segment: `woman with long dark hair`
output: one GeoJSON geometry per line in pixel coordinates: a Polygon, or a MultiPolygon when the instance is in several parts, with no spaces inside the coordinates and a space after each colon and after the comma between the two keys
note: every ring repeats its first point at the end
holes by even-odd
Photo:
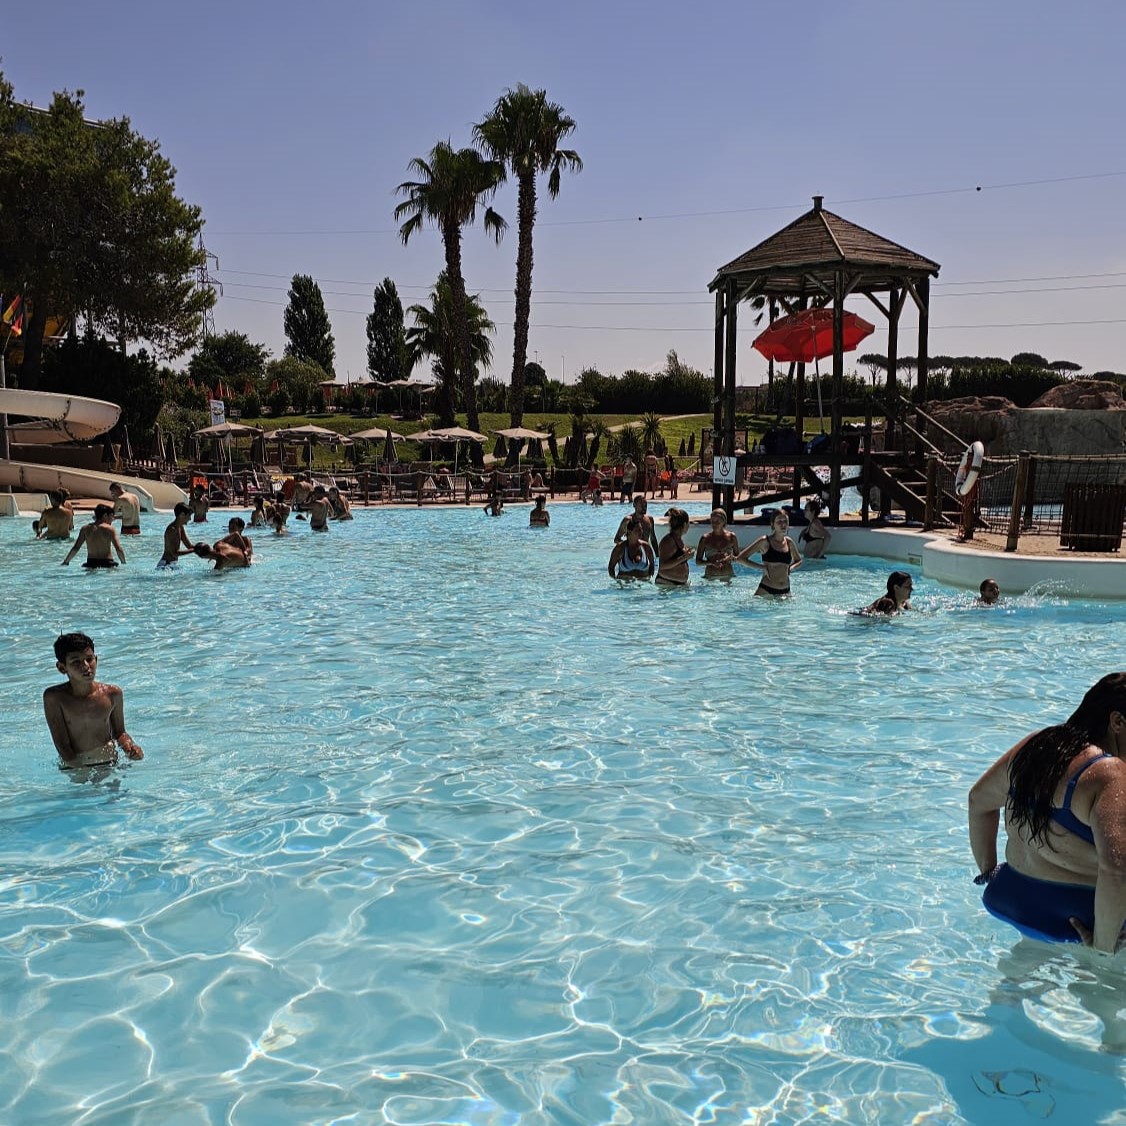
{"type": "Polygon", "coordinates": [[[1022,740],[998,759],[975,784],[969,793],[969,835],[979,873],[974,883],[985,884],[983,900],[988,911],[1027,935],[1051,942],[1081,942],[1112,954],[1121,943],[1126,922],[1126,734],[1126,671],[1103,676],[1086,694],[1076,711],[1064,724],[1049,727],[1022,740]],[[1006,812],[1006,861],[996,863],[1000,808],[1006,812]]]}

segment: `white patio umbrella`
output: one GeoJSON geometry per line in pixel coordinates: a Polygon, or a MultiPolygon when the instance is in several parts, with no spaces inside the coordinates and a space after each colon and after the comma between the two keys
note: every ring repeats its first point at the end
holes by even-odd
{"type": "Polygon", "coordinates": [[[488,440],[486,435],[458,426],[435,428],[427,431],[425,441],[453,442],[455,446],[455,476],[457,472],[458,455],[461,443],[468,442],[484,445],[488,440]]]}

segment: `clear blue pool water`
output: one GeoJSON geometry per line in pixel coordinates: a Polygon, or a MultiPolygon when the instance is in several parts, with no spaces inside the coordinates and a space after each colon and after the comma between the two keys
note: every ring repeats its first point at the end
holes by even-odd
{"type": "Polygon", "coordinates": [[[798,570],[789,604],[752,598],[752,578],[672,592],[616,586],[604,571],[620,507],[556,506],[549,531],[529,531],[523,508],[492,521],[477,509],[370,511],[322,536],[256,537],[260,562],[248,572],[216,574],[192,558],[175,573],[153,571],[164,517],[148,517],[125,570],[106,574],[59,567],[60,545],[30,542],[27,520],[0,520],[0,658],[7,704],[0,734],[0,1122],[22,1124],[468,1123],[993,1123],[1126,1121],[1126,967],[1021,939],[980,908],[965,831],[964,793],[983,768],[1028,729],[1063,718],[1093,680],[1121,665],[1126,607],[1036,593],[993,612],[969,609],[970,596],[915,576],[918,614],[880,623],[846,615],[883,591],[887,563],[840,559],[798,570]],[[58,772],[39,697],[56,678],[50,643],[72,628],[95,636],[103,678],[125,687],[128,725],[147,757],[96,783],[58,772]]]}

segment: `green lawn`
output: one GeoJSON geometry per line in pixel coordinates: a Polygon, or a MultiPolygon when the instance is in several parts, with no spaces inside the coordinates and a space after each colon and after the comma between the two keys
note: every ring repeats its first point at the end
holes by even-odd
{"type": "MultiPolygon", "coordinates": [[[[407,436],[436,424],[433,416],[413,421],[400,421],[387,414],[357,417],[345,412],[324,415],[245,418],[243,424],[258,426],[268,430],[312,424],[321,426],[346,436],[358,431],[377,427],[386,428],[407,436]]],[[[682,439],[687,444],[689,437],[695,435],[695,453],[699,454],[702,430],[711,426],[711,415],[699,414],[663,421],[661,433],[674,455],[678,453],[682,439]]],[[[523,426],[544,431],[553,422],[561,443],[571,428],[569,413],[525,412],[523,426]]],[[[347,456],[338,448],[314,447],[314,468],[344,467],[347,456]]],[[[757,440],[776,421],[772,415],[740,415],[746,424],[751,442],[757,440]]],[[[492,438],[496,431],[511,425],[508,413],[481,413],[480,418],[481,430],[492,438]]],[[[589,420],[599,419],[610,428],[629,423],[640,423],[642,413],[590,415],[589,420]]],[[[399,445],[399,456],[403,461],[424,457],[422,448],[412,443],[399,445]]],[[[368,443],[365,460],[377,459],[381,452],[377,443],[368,443]]],[[[810,437],[817,433],[817,421],[806,419],[806,436],[810,437]]],[[[466,425],[465,415],[458,415],[459,425],[466,425]]],[[[783,419],[783,425],[793,424],[792,417],[783,419]]],[[[485,452],[493,452],[491,444],[485,452]]]]}

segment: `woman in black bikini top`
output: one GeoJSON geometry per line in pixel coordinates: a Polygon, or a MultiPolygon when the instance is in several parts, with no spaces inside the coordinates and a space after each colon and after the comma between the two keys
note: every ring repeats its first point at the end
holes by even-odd
{"type": "Polygon", "coordinates": [[[773,517],[770,534],[760,537],[735,557],[735,561],[764,572],[755,592],[756,596],[782,597],[790,593],[789,573],[800,565],[802,560],[796,546],[788,536],[789,520],[786,511],[778,511],[773,517]],[[761,564],[748,557],[761,553],[761,564]]]}
{"type": "Polygon", "coordinates": [[[823,559],[831,535],[820,519],[822,508],[820,500],[814,498],[807,501],[804,510],[809,525],[800,533],[799,539],[804,545],[805,558],[823,559]]]}

